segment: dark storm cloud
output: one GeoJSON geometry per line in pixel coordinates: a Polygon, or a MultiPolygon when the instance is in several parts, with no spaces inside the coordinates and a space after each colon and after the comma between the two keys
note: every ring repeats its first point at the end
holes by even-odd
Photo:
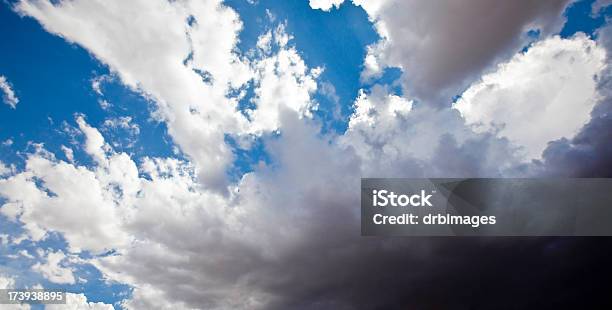
{"type": "Polygon", "coordinates": [[[263,284],[280,298],[269,309],[526,309],[557,309],[571,307],[611,305],[605,285],[599,286],[595,283],[606,281],[612,272],[606,258],[606,249],[612,245],[609,239],[539,238],[396,238],[390,239],[353,237],[345,239],[341,248],[315,248],[311,251],[297,253],[284,262],[291,263],[273,266],[269,272],[282,280],[263,284]]]}

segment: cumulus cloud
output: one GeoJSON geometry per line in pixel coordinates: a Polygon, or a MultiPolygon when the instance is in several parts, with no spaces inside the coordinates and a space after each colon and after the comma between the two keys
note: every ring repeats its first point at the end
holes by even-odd
{"type": "Polygon", "coordinates": [[[569,39],[562,39],[557,36],[535,43],[527,52],[518,54],[507,62],[499,64],[495,72],[485,75],[464,92],[454,107],[459,110],[468,123],[478,131],[492,131],[499,136],[507,138],[517,146],[522,146],[527,159],[540,157],[548,142],[565,137],[572,138],[590,119],[590,114],[597,100],[596,79],[606,64],[606,51],[583,34],[579,34],[569,39]]]}
{"type": "Polygon", "coordinates": [[[0,181],[0,195],[9,199],[0,209],[0,213],[12,220],[22,222],[31,239],[36,241],[45,239],[48,233],[55,231],[62,233],[69,243],[71,251],[76,252],[86,250],[98,253],[118,246],[127,242],[127,236],[118,229],[118,219],[127,210],[117,208],[116,205],[121,203],[120,197],[130,194],[134,189],[134,184],[137,171],[133,162],[124,153],[107,156],[102,147],[106,144],[98,130],[91,127],[79,116],[77,121],[87,137],[84,149],[98,164],[97,171],[93,171],[61,161],[57,161],[53,155],[41,149],[30,155],[26,162],[25,171],[0,181]],[[38,179],[42,186],[35,184],[38,179]]]}
{"type": "MultiPolygon", "coordinates": [[[[249,110],[248,114],[252,120],[251,130],[255,132],[267,132],[279,129],[281,111],[286,107],[298,112],[301,116],[312,117],[311,111],[315,108],[311,100],[311,96],[317,89],[316,79],[320,73],[320,68],[309,69],[295,49],[286,45],[291,38],[286,34],[283,23],[273,31],[260,36],[259,41],[274,40],[275,44],[280,50],[275,54],[254,63],[255,75],[255,97],[250,100],[256,105],[256,109],[249,110]]],[[[269,52],[269,47],[266,45],[259,48],[264,53],[269,52]]]]}
{"type": "Polygon", "coordinates": [[[467,2],[445,1],[383,1],[355,0],[354,3],[362,6],[376,24],[377,31],[382,38],[379,42],[369,47],[368,54],[365,60],[364,78],[378,75],[384,67],[400,67],[403,71],[402,79],[405,93],[437,105],[450,103],[450,99],[461,92],[470,80],[498,60],[512,55],[526,43],[525,32],[531,29],[540,29],[543,36],[552,33],[560,27],[562,20],[561,13],[569,1],[561,0],[529,1],[525,0],[496,2],[484,0],[472,0],[467,2]]]}
{"type": "Polygon", "coordinates": [[[2,90],[3,95],[2,95],[4,103],[8,105],[12,108],[15,109],[17,104],[19,103],[19,99],[16,96],[13,90],[11,85],[5,76],[0,75],[0,90],[2,90]]]}
{"type": "Polygon", "coordinates": [[[516,148],[505,139],[496,137],[488,133],[476,133],[467,126],[458,112],[450,109],[437,109],[424,105],[413,105],[413,102],[389,93],[384,87],[375,86],[370,94],[361,92],[355,103],[355,111],[351,117],[348,130],[339,140],[346,147],[354,150],[362,161],[361,176],[376,177],[382,175],[389,177],[450,177],[483,176],[496,177],[513,175],[512,169],[521,162],[516,155],[516,148]]]}

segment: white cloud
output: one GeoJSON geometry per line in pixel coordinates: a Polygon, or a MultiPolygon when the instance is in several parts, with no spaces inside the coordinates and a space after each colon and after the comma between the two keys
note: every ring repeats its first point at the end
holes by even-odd
{"type": "Polygon", "coordinates": [[[12,171],[12,169],[7,166],[2,162],[0,160],[0,177],[3,176],[10,174],[12,171]]]}
{"type": "Polygon", "coordinates": [[[268,31],[264,34],[259,36],[256,44],[257,48],[258,48],[266,54],[268,54],[271,52],[272,42],[272,31],[268,31]]]}
{"type": "Polygon", "coordinates": [[[95,93],[100,96],[103,96],[102,87],[103,83],[108,82],[112,80],[112,77],[109,75],[100,75],[102,76],[97,76],[91,79],[91,86],[95,93]]]}
{"type": "Polygon", "coordinates": [[[339,8],[340,6],[344,1],[345,0],[309,0],[309,4],[312,9],[320,9],[324,11],[329,11],[333,8],[331,7],[339,8]]]}
{"type": "Polygon", "coordinates": [[[0,90],[2,90],[3,95],[2,95],[4,103],[8,105],[12,108],[15,109],[17,104],[19,103],[19,99],[16,96],[13,90],[11,85],[5,76],[0,75],[0,90]]]}
{"type": "MultiPolygon", "coordinates": [[[[320,73],[320,69],[316,68],[312,69],[308,68],[294,47],[288,47],[287,44],[291,38],[285,31],[282,23],[273,33],[273,39],[280,49],[277,53],[254,63],[255,77],[255,96],[251,99],[257,108],[248,112],[252,121],[250,131],[257,133],[278,130],[280,123],[280,114],[285,107],[298,112],[301,116],[312,117],[311,111],[316,108],[311,101],[311,96],[317,89],[316,79],[320,73]]],[[[272,40],[271,33],[267,33],[259,37],[259,41],[272,40]]],[[[270,50],[264,45],[262,51],[270,50]]]]}
{"type": "Polygon", "coordinates": [[[22,256],[30,259],[34,259],[34,256],[28,253],[28,251],[24,249],[25,250],[20,250],[18,253],[22,256]]]}
{"type": "Polygon", "coordinates": [[[140,129],[138,125],[132,122],[132,118],[129,116],[125,116],[121,117],[109,118],[104,121],[103,126],[107,128],[117,129],[119,128],[127,130],[133,134],[136,135],[140,133],[140,129]]]}
{"type": "Polygon", "coordinates": [[[119,117],[112,117],[105,119],[102,126],[102,130],[108,134],[111,134],[111,144],[116,148],[122,146],[124,141],[126,143],[125,147],[133,147],[140,133],[140,126],[134,122],[130,116],[123,116],[119,117]],[[112,139],[113,136],[117,136],[117,139],[112,139]]]}
{"type": "Polygon", "coordinates": [[[98,131],[85,123],[81,116],[76,119],[87,136],[84,150],[98,162],[97,170],[93,171],[61,161],[57,161],[41,149],[27,158],[25,171],[5,179],[0,179],[0,194],[9,200],[0,208],[0,212],[11,220],[23,222],[29,237],[35,241],[44,239],[49,231],[57,231],[63,233],[70,245],[72,253],[88,249],[96,253],[119,246],[127,242],[127,236],[119,227],[120,223],[119,219],[127,209],[116,208],[116,204],[128,203],[137,182],[137,171],[135,165],[125,153],[108,155],[101,148],[105,143],[98,131]],[[40,180],[42,185],[37,185],[34,180],[40,180]]]}
{"type": "Polygon", "coordinates": [[[87,297],[83,294],[66,293],[66,304],[49,304],[45,306],[45,310],[114,310],[113,305],[102,303],[104,302],[88,302],[87,297]]]}
{"type": "Polygon", "coordinates": [[[65,254],[60,251],[55,252],[48,252],[45,258],[46,262],[43,264],[37,263],[32,266],[32,270],[33,270],[43,275],[45,278],[54,283],[61,284],[75,284],[75,278],[72,271],[69,267],[62,266],[62,264],[66,262],[67,258],[65,254]]]}
{"type": "Polygon", "coordinates": [[[596,82],[595,78],[605,67],[606,51],[584,35],[579,34],[569,40],[553,37],[536,43],[525,53],[518,54],[506,63],[500,64],[495,72],[483,76],[481,80],[473,84],[462,96],[455,105],[467,122],[478,131],[491,130],[501,137],[505,137],[515,144],[523,147],[527,159],[540,157],[548,142],[564,137],[571,138],[590,120],[590,113],[597,101],[596,82]]]}
{"type": "Polygon", "coordinates": [[[108,110],[111,106],[112,108],[112,104],[109,101],[105,100],[99,100],[98,102],[100,106],[103,110],[108,110]]]}
{"type": "Polygon", "coordinates": [[[68,162],[73,163],[74,161],[74,153],[72,149],[63,145],[61,145],[61,149],[64,153],[66,158],[68,161],[68,162]]]}
{"type": "Polygon", "coordinates": [[[78,116],[76,120],[79,127],[82,132],[85,136],[85,145],[84,150],[90,155],[99,163],[103,163],[106,158],[105,152],[108,147],[105,143],[104,139],[100,132],[97,129],[93,128],[86,123],[83,116],[78,116]]]}

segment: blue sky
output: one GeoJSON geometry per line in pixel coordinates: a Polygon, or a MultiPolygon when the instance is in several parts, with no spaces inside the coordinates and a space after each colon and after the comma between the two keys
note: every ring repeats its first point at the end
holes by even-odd
{"type": "MultiPolygon", "coordinates": [[[[74,149],[74,163],[92,169],[96,167],[95,159],[83,148],[88,137],[81,133],[75,118],[82,114],[90,126],[98,128],[115,153],[126,152],[137,165],[146,157],[169,158],[190,161],[191,155],[175,143],[166,122],[151,116],[157,107],[156,99],[126,85],[117,74],[94,53],[89,52],[79,43],[70,43],[61,37],[50,33],[33,17],[19,15],[12,9],[13,1],[0,4],[0,31],[5,43],[0,51],[0,75],[5,76],[19,100],[16,108],[0,103],[0,162],[15,166],[12,176],[24,170],[27,157],[36,151],[35,143],[44,143],[44,149],[54,154],[59,162],[69,160],[62,150],[62,145],[74,149]],[[115,120],[122,117],[131,117],[130,124],[138,126],[137,132],[125,127],[104,126],[105,120],[115,120]],[[91,83],[96,79],[101,79],[101,93],[97,93],[91,83]],[[102,101],[111,103],[109,107],[103,108],[102,101]]],[[[375,88],[385,88],[388,96],[394,95],[399,97],[412,95],[401,82],[402,70],[389,65],[375,79],[365,80],[361,78],[368,47],[383,39],[363,8],[347,2],[329,12],[312,9],[307,1],[258,1],[254,4],[243,0],[233,0],[223,2],[238,14],[243,24],[235,50],[242,57],[258,60],[247,52],[257,48],[258,38],[267,31],[276,29],[279,24],[285,24],[285,32],[293,37],[288,46],[295,49],[308,68],[324,68],[323,73],[316,78],[317,90],[309,98],[319,106],[313,113],[312,121],[319,135],[331,140],[348,132],[350,116],[356,111],[355,102],[361,90],[368,95],[375,88]],[[322,85],[332,86],[333,93],[322,85]]],[[[69,253],[68,244],[61,232],[50,232],[46,239],[39,241],[26,240],[18,244],[10,243],[0,245],[0,274],[16,277],[16,285],[25,286],[40,284],[46,287],[61,286],[71,292],[85,294],[89,302],[102,302],[121,307],[120,302],[133,296],[130,284],[104,280],[103,274],[90,263],[76,264],[72,267],[74,276],[85,280],[71,284],[56,284],[31,268],[43,259],[40,255],[30,259],[24,257],[12,258],[24,249],[34,256],[38,248],[69,253]]],[[[249,147],[240,147],[235,135],[225,134],[225,140],[235,157],[225,171],[231,183],[239,182],[246,172],[256,172],[261,161],[273,167],[278,156],[269,156],[272,141],[281,140],[285,133],[282,129],[277,132],[268,132],[252,138],[256,142],[249,147]]],[[[562,38],[570,38],[578,32],[584,32],[593,39],[612,14],[612,7],[607,7],[599,14],[592,14],[593,0],[572,3],[563,13],[567,19],[559,33],[562,38]]],[[[25,232],[21,224],[0,215],[0,234],[17,237],[25,232]]],[[[254,108],[251,101],[255,95],[253,81],[242,87],[246,92],[240,106],[254,108]]],[[[84,251],[72,254],[87,261],[93,257],[114,254],[84,251]]],[[[8,202],[10,197],[0,197],[0,204],[8,202]]],[[[285,48],[275,45],[273,53],[285,48]]]]}

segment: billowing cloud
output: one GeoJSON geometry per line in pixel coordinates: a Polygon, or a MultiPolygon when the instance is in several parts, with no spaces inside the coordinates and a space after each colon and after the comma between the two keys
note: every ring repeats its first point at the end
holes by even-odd
{"type": "Polygon", "coordinates": [[[597,100],[596,78],[605,66],[606,51],[584,35],[580,34],[570,39],[554,37],[535,43],[527,52],[518,54],[507,62],[498,65],[497,71],[483,76],[481,80],[475,83],[465,91],[455,105],[467,122],[478,131],[491,131],[499,136],[507,138],[516,145],[523,147],[526,159],[539,158],[549,142],[565,137],[571,139],[590,119],[590,114],[597,100]]]}
{"type": "Polygon", "coordinates": [[[118,198],[132,193],[137,172],[133,163],[125,153],[118,154],[108,157],[102,148],[106,145],[99,132],[85,123],[81,116],[76,119],[86,136],[84,150],[98,163],[97,172],[56,160],[53,155],[41,149],[27,159],[25,172],[0,180],[0,195],[10,198],[0,210],[3,215],[14,221],[21,221],[32,240],[42,240],[52,231],[61,232],[68,241],[73,252],[88,250],[96,253],[111,249],[125,243],[128,237],[117,228],[118,219],[127,210],[116,208],[118,198]],[[41,187],[36,185],[38,179],[45,185],[41,187]],[[120,192],[114,191],[118,186],[122,187],[120,192]],[[98,178],[97,173],[101,174],[104,178],[98,178]]]}
{"type": "Polygon", "coordinates": [[[610,147],[612,128],[612,69],[610,65],[612,52],[612,27],[608,25],[599,31],[598,43],[606,49],[606,67],[597,77],[597,102],[591,113],[589,122],[574,136],[566,137],[550,142],[542,155],[543,159],[538,168],[538,173],[551,176],[596,177],[612,177],[612,151],[610,147]]]}
{"type": "Polygon", "coordinates": [[[362,161],[361,170],[363,176],[374,177],[382,175],[389,177],[422,177],[449,176],[462,177],[474,175],[496,177],[512,174],[511,169],[520,162],[515,155],[516,149],[505,139],[495,137],[488,133],[477,133],[466,126],[464,121],[457,111],[446,109],[439,110],[425,105],[416,105],[399,96],[388,94],[384,88],[376,86],[369,95],[361,92],[355,103],[355,112],[350,118],[348,131],[340,138],[341,144],[354,150],[362,161]]]}
{"type": "Polygon", "coordinates": [[[258,43],[259,49],[266,57],[254,63],[253,67],[255,74],[254,80],[255,86],[255,95],[251,100],[257,107],[247,112],[252,122],[251,131],[259,133],[273,131],[279,129],[281,111],[286,107],[308,117],[312,116],[311,111],[316,108],[311,100],[311,95],[317,90],[317,84],[315,80],[321,72],[320,68],[308,68],[295,48],[287,46],[290,36],[285,32],[283,23],[273,31],[269,31],[259,37],[258,43]],[[275,54],[270,54],[270,46],[272,42],[280,50],[275,54]]]}
{"type": "Polygon", "coordinates": [[[15,109],[19,101],[13,90],[11,85],[5,76],[0,75],[0,89],[2,92],[2,96],[4,103],[8,105],[12,108],[15,109]]]}

